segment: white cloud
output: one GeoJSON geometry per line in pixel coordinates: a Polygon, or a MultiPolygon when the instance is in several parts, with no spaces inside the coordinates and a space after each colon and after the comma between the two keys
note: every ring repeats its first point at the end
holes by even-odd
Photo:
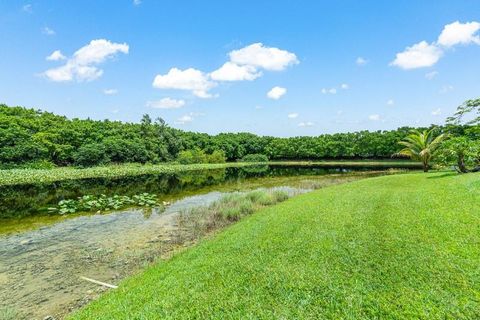
{"type": "Polygon", "coordinates": [[[25,12],[29,13],[33,13],[33,8],[31,4],[26,4],[22,6],[22,10],[25,12]]]}
{"type": "Polygon", "coordinates": [[[249,81],[254,80],[262,75],[262,73],[257,71],[256,67],[249,65],[238,65],[232,62],[226,62],[224,65],[210,74],[211,79],[218,81],[240,81],[247,80],[249,81]]]}
{"type": "MultiPolygon", "coordinates": [[[[205,73],[192,67],[184,70],[172,67],[166,75],[156,75],[153,82],[153,87],[161,89],[173,89],[190,91],[196,96],[202,98],[210,98],[215,96],[209,93],[209,90],[217,86],[219,82],[236,81],[252,81],[262,76],[262,70],[280,71],[285,69],[290,65],[297,64],[298,60],[295,54],[278,48],[264,46],[262,43],[255,43],[240,49],[231,51],[229,55],[230,60],[226,62],[219,68],[210,73],[205,73]]],[[[283,88],[274,89],[269,96],[273,99],[277,99],[284,95],[287,90],[283,88]]]]}
{"type": "Polygon", "coordinates": [[[475,21],[471,22],[463,23],[457,21],[447,25],[445,25],[438,39],[437,44],[447,47],[451,47],[458,44],[462,44],[467,45],[473,43],[480,44],[480,37],[476,34],[480,29],[480,23],[475,21]]]}
{"type": "Polygon", "coordinates": [[[267,93],[267,97],[271,99],[277,100],[281,98],[282,96],[286,94],[287,90],[286,88],[275,86],[267,93]]]}
{"type": "Polygon", "coordinates": [[[118,90],[116,89],[111,88],[113,89],[104,89],[103,92],[105,95],[116,95],[118,92],[118,90]]]}
{"type": "Polygon", "coordinates": [[[387,105],[392,106],[394,105],[394,100],[393,99],[389,99],[387,102],[387,105]]]}
{"type": "Polygon", "coordinates": [[[326,88],[322,88],[321,90],[322,94],[328,94],[326,93],[332,94],[336,94],[337,92],[336,88],[332,88],[328,89],[326,88]]]}
{"type": "Polygon", "coordinates": [[[199,70],[192,68],[181,70],[177,68],[171,68],[167,74],[163,75],[158,75],[154,78],[153,87],[161,89],[174,89],[191,91],[196,96],[202,98],[210,98],[213,96],[207,91],[216,86],[216,83],[209,80],[208,76],[199,70]]]}
{"type": "Polygon", "coordinates": [[[193,117],[189,115],[185,115],[181,117],[175,122],[178,124],[184,124],[189,123],[193,121],[193,117]]]}
{"type": "Polygon", "coordinates": [[[408,47],[402,52],[396,54],[396,59],[390,64],[396,66],[397,66],[403,69],[412,69],[432,66],[437,63],[439,59],[443,56],[444,50],[460,44],[466,45],[474,43],[480,45],[480,37],[477,33],[480,29],[480,23],[475,21],[464,23],[457,21],[450,24],[445,25],[437,41],[430,44],[425,41],[422,41],[410,47],[408,47]]]}
{"type": "Polygon", "coordinates": [[[190,113],[183,116],[179,118],[175,121],[176,124],[180,124],[182,125],[190,123],[194,121],[195,117],[199,116],[203,116],[205,114],[200,113],[196,113],[190,112],[190,113]]]}
{"type": "Polygon", "coordinates": [[[185,101],[184,100],[180,100],[174,99],[168,97],[157,101],[149,101],[147,102],[147,106],[154,108],[163,109],[175,109],[183,107],[185,105],[185,101]]]}
{"type": "Polygon", "coordinates": [[[432,111],[431,114],[434,116],[438,116],[442,114],[440,113],[442,113],[440,108],[436,108],[438,109],[432,111]]]}
{"type": "Polygon", "coordinates": [[[451,85],[443,85],[441,89],[440,88],[440,93],[444,94],[454,90],[454,87],[451,85]]]}
{"type": "Polygon", "coordinates": [[[55,50],[53,53],[46,57],[46,60],[53,61],[65,60],[66,58],[61,52],[60,50],[55,50]]]}
{"type": "Polygon", "coordinates": [[[125,43],[113,43],[104,39],[99,39],[97,40],[93,40],[87,45],[76,51],[73,56],[67,61],[65,65],[45,71],[44,75],[49,79],[53,81],[60,82],[76,80],[77,81],[90,81],[99,78],[104,72],[96,66],[106,61],[107,59],[112,58],[118,53],[128,54],[129,46],[125,43]]]}
{"type": "Polygon", "coordinates": [[[310,127],[314,126],[314,123],[309,121],[307,122],[301,122],[297,125],[300,127],[310,127]]]}
{"type": "Polygon", "coordinates": [[[379,121],[380,119],[380,115],[376,114],[369,115],[369,120],[374,121],[379,121]]]}
{"type": "Polygon", "coordinates": [[[48,27],[44,27],[42,30],[42,33],[46,35],[52,36],[56,34],[56,32],[52,29],[48,27]]]}
{"type": "Polygon", "coordinates": [[[368,63],[368,59],[367,61],[366,59],[362,57],[358,57],[356,60],[356,64],[360,66],[363,66],[367,64],[368,63]]]}
{"type": "Polygon", "coordinates": [[[425,74],[425,78],[429,80],[431,80],[437,76],[438,74],[438,72],[436,71],[431,71],[433,72],[429,72],[425,74]]]}
{"type": "Polygon", "coordinates": [[[425,41],[415,44],[411,47],[407,47],[404,51],[396,54],[396,59],[390,64],[399,67],[403,69],[412,69],[432,66],[439,60],[443,53],[442,50],[433,44],[429,44],[425,41]]]}
{"type": "Polygon", "coordinates": [[[288,118],[293,119],[297,118],[299,114],[297,113],[290,113],[289,115],[288,113],[288,118]]]}
{"type": "Polygon", "coordinates": [[[133,4],[136,6],[140,5],[142,2],[142,0],[133,0],[133,4]]]}
{"type": "Polygon", "coordinates": [[[348,88],[349,90],[349,85],[345,83],[343,84],[341,84],[341,89],[347,90],[348,88]]]}
{"type": "Polygon", "coordinates": [[[273,47],[267,47],[260,43],[255,43],[240,49],[229,52],[230,61],[238,65],[246,65],[273,71],[281,71],[291,65],[298,64],[299,62],[295,54],[290,52],[273,47]]]}

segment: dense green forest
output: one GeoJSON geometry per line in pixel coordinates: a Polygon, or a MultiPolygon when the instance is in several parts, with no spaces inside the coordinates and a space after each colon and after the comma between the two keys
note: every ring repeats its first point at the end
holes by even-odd
{"type": "MultiPolygon", "coordinates": [[[[12,107],[0,104],[0,165],[4,168],[19,166],[39,167],[52,165],[63,166],[73,165],[86,166],[110,163],[125,163],[129,162],[148,163],[156,163],[175,160],[181,151],[201,149],[208,154],[214,154],[213,158],[218,158],[218,151],[223,152],[227,161],[234,161],[250,154],[264,154],[271,160],[298,159],[335,159],[390,158],[402,148],[398,143],[413,128],[405,127],[390,131],[364,131],[349,133],[325,134],[313,137],[302,137],[280,138],[265,136],[259,136],[249,133],[224,133],[216,135],[188,132],[169,127],[161,118],[153,120],[145,114],[139,123],[129,123],[108,120],[100,121],[88,119],[71,119],[48,112],[20,107],[12,107]]],[[[468,135],[468,126],[455,126],[456,135],[468,135]]],[[[445,128],[439,127],[440,132],[445,128]]]]}

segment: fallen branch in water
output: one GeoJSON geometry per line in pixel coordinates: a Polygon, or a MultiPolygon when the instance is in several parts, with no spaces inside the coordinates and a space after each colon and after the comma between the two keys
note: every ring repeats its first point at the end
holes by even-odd
{"type": "Polygon", "coordinates": [[[100,285],[115,289],[119,287],[118,286],[106,283],[92,279],[86,277],[80,276],[81,279],[94,283],[100,285]]]}

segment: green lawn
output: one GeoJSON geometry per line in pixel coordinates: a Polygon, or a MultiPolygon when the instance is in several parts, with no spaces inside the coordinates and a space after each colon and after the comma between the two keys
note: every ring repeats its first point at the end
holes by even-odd
{"type": "Polygon", "coordinates": [[[138,275],[123,282],[118,289],[112,291],[74,315],[74,319],[322,319],[480,319],[480,174],[459,175],[452,173],[421,174],[417,173],[373,178],[327,188],[296,197],[283,203],[260,211],[207,240],[165,262],[160,262],[138,275]]]}
{"type": "MultiPolygon", "coordinates": [[[[197,164],[185,165],[173,163],[151,164],[144,165],[138,164],[127,164],[111,165],[87,168],[60,167],[51,169],[12,169],[0,170],[0,186],[8,185],[44,183],[59,181],[92,178],[111,178],[151,174],[174,173],[188,171],[208,169],[215,169],[231,167],[241,167],[255,165],[255,163],[235,162],[211,164],[197,164]]],[[[290,162],[271,162],[268,164],[283,165],[320,165],[326,167],[336,167],[340,166],[347,167],[401,168],[420,168],[419,163],[410,161],[378,161],[361,160],[357,161],[333,161],[311,162],[302,161],[290,162]]]]}

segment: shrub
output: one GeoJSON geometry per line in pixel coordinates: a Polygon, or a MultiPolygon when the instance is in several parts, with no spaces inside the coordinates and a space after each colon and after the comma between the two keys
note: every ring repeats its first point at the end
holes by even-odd
{"type": "Polygon", "coordinates": [[[204,151],[199,149],[195,149],[191,150],[188,150],[182,151],[178,154],[177,161],[182,164],[206,163],[207,157],[204,151]]]}
{"type": "Polygon", "coordinates": [[[216,150],[211,153],[213,154],[207,155],[207,159],[208,163],[225,163],[226,161],[226,159],[225,152],[221,150],[216,150]]]}
{"type": "Polygon", "coordinates": [[[81,146],[75,154],[74,157],[74,164],[83,167],[87,167],[104,164],[110,161],[106,153],[105,147],[101,144],[97,143],[86,144],[81,146]]]}
{"type": "Polygon", "coordinates": [[[249,155],[245,155],[241,160],[243,162],[268,162],[269,160],[267,156],[263,154],[247,154],[249,155]]]}
{"type": "Polygon", "coordinates": [[[178,154],[177,161],[182,164],[210,163],[224,163],[226,160],[225,154],[223,151],[219,150],[214,151],[212,154],[206,154],[203,150],[197,149],[189,150],[182,151],[178,154]]]}

